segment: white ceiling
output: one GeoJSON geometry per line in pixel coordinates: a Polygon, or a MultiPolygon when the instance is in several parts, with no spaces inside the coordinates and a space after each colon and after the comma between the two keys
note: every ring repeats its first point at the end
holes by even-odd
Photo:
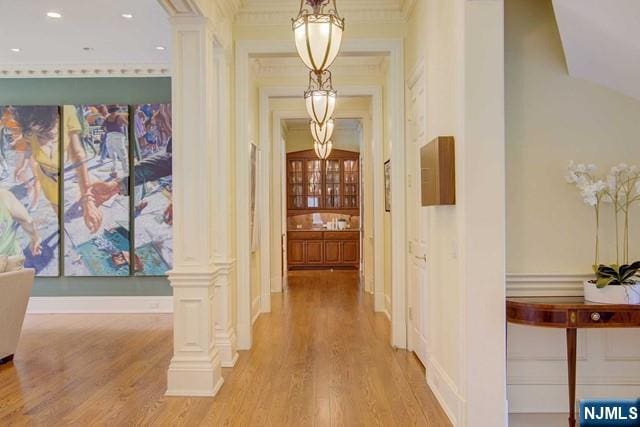
{"type": "Polygon", "coordinates": [[[166,14],[157,0],[0,0],[0,65],[62,64],[168,64],[170,60],[170,29],[166,14]],[[54,11],[63,14],[61,19],[46,18],[47,11],[54,11]],[[121,17],[124,12],[134,16],[130,21],[121,17]],[[20,48],[20,53],[11,52],[11,48],[20,48]],[[157,50],[155,46],[165,46],[165,51],[157,50]],[[93,49],[87,51],[85,47],[93,49]]]}
{"type": "Polygon", "coordinates": [[[553,0],[553,5],[561,37],[568,69],[570,75],[595,82],[634,98],[640,99],[640,0],[553,0]]]}

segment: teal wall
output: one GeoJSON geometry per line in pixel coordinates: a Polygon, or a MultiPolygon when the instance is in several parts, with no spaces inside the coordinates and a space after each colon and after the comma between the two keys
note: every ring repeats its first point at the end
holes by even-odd
{"type": "MultiPolygon", "coordinates": [[[[135,104],[140,103],[171,103],[171,78],[165,78],[74,78],[0,79],[0,105],[47,105],[107,103],[135,104]]],[[[80,278],[63,277],[59,278],[37,278],[34,287],[32,296],[167,296],[173,294],[167,278],[149,277],[99,278],[84,277],[80,278]]]]}

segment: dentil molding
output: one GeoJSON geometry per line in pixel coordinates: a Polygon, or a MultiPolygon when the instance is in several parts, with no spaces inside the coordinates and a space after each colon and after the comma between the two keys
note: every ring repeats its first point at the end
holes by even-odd
{"type": "Polygon", "coordinates": [[[0,78],[36,78],[61,77],[166,77],[171,75],[169,64],[160,63],[156,64],[43,64],[21,65],[0,65],[0,78]]]}

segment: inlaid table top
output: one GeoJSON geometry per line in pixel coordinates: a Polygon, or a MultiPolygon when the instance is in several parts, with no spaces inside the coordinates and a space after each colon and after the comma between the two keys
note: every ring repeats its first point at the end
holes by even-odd
{"type": "Polygon", "coordinates": [[[569,328],[640,327],[640,305],[610,304],[602,304],[585,301],[583,297],[554,297],[520,297],[506,298],[507,322],[545,327],[569,328]]]}

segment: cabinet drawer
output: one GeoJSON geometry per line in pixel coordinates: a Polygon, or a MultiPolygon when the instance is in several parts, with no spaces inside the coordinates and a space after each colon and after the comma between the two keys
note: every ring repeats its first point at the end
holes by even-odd
{"type": "Polygon", "coordinates": [[[606,306],[604,306],[602,310],[578,310],[577,317],[578,323],[578,327],[588,328],[609,327],[640,327],[640,310],[636,309],[632,309],[621,311],[607,311],[606,306]]]}
{"type": "Polygon", "coordinates": [[[324,233],[324,240],[359,240],[359,231],[336,231],[332,232],[328,231],[324,233]]]}
{"type": "Polygon", "coordinates": [[[288,240],[322,240],[323,236],[321,231],[288,231],[288,240]]]}

